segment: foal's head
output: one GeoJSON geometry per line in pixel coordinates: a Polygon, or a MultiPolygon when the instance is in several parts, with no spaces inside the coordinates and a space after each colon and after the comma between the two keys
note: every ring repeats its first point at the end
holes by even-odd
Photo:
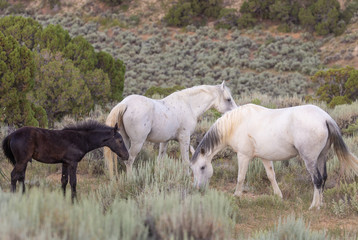
{"type": "Polygon", "coordinates": [[[110,138],[109,138],[104,141],[103,145],[108,147],[114,152],[121,158],[125,160],[127,160],[129,156],[128,152],[125,146],[122,136],[119,134],[118,129],[118,125],[117,122],[115,126],[111,132],[110,138]]]}
{"type": "Polygon", "coordinates": [[[224,81],[219,85],[217,87],[218,98],[217,96],[215,103],[214,104],[214,108],[220,112],[220,113],[224,113],[231,110],[235,109],[237,106],[231,94],[230,89],[226,86],[224,81]]]}

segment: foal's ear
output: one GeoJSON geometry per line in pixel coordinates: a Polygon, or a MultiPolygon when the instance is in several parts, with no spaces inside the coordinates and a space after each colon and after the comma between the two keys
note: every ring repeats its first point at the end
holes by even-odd
{"type": "Polygon", "coordinates": [[[114,127],[114,131],[117,132],[118,130],[118,123],[116,123],[114,127]]]}

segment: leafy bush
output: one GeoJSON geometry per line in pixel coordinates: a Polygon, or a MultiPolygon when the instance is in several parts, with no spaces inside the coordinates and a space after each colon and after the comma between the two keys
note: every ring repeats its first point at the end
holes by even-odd
{"type": "Polygon", "coordinates": [[[121,4],[125,1],[123,0],[100,0],[103,2],[112,6],[116,6],[121,4]]]}
{"type": "Polygon", "coordinates": [[[168,25],[172,26],[181,27],[186,26],[190,24],[196,24],[198,18],[204,20],[207,18],[218,18],[222,7],[222,0],[213,0],[209,1],[203,0],[180,0],[179,2],[171,7],[166,15],[165,14],[164,20],[168,25]]]}
{"type": "Polygon", "coordinates": [[[0,10],[4,10],[5,9],[10,5],[7,0],[0,0],[0,10]]]}
{"type": "Polygon", "coordinates": [[[0,102],[2,107],[0,109],[0,119],[4,122],[13,126],[31,125],[38,126],[39,124],[34,115],[35,115],[31,103],[27,98],[27,94],[32,91],[34,85],[35,69],[35,64],[32,52],[25,46],[21,46],[11,35],[7,36],[0,32],[0,86],[0,96],[1,94],[0,102]]]}
{"type": "Polygon", "coordinates": [[[237,10],[235,9],[222,8],[219,15],[218,20],[215,24],[215,27],[218,28],[230,29],[237,26],[237,22],[238,16],[237,10]]]}
{"type": "Polygon", "coordinates": [[[358,214],[358,183],[354,182],[352,183],[346,183],[342,184],[338,187],[333,189],[328,189],[325,194],[325,195],[330,203],[330,209],[336,216],[341,217],[345,217],[349,215],[350,214],[358,214]]]}
{"type": "Polygon", "coordinates": [[[0,75],[2,84],[0,90],[3,94],[1,100],[6,108],[1,109],[1,119],[7,123],[18,126],[29,125],[38,126],[40,121],[42,126],[46,126],[46,117],[42,116],[44,108],[46,112],[48,121],[52,127],[54,121],[69,113],[80,115],[94,106],[93,99],[99,104],[103,105],[111,100],[122,100],[125,67],[122,61],[104,52],[95,52],[94,48],[85,38],[78,36],[72,39],[69,33],[59,25],[48,24],[44,29],[36,20],[17,16],[8,16],[0,19],[1,39],[4,53],[0,65],[3,74],[0,75]],[[26,95],[32,96],[31,103],[26,95]],[[32,68],[37,65],[37,72],[32,68]],[[80,96],[76,93],[81,90],[80,96]],[[83,80],[87,80],[88,84],[83,80]]]}
{"type": "Polygon", "coordinates": [[[250,28],[256,25],[257,21],[257,19],[253,17],[254,16],[250,13],[245,13],[240,16],[240,17],[237,21],[238,27],[241,29],[246,28],[250,28]]]}
{"type": "Polygon", "coordinates": [[[324,101],[331,107],[342,104],[349,103],[357,99],[358,95],[358,70],[348,66],[344,68],[334,69],[330,69],[326,71],[319,71],[311,78],[312,82],[318,85],[318,88],[315,95],[318,100],[324,101]]]}
{"type": "Polygon", "coordinates": [[[301,25],[310,31],[315,30],[320,35],[327,35],[331,33],[338,35],[343,33],[352,15],[351,12],[355,9],[355,5],[350,5],[351,11],[347,10],[347,14],[344,18],[341,9],[340,11],[340,6],[337,0],[323,0],[307,2],[284,0],[266,0],[262,1],[252,0],[248,0],[243,3],[240,9],[242,15],[239,20],[241,27],[251,27],[255,23],[252,19],[254,18],[259,20],[266,19],[280,21],[281,25],[280,30],[289,31],[292,25],[301,25]]]}

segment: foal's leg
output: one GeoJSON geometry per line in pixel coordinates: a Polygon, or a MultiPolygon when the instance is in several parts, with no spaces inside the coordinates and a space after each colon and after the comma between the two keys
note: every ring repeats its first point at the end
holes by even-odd
{"type": "Polygon", "coordinates": [[[22,182],[23,190],[23,194],[25,191],[25,182],[24,184],[25,178],[25,173],[27,166],[27,161],[24,162],[26,163],[19,163],[17,162],[14,167],[13,171],[11,173],[11,192],[15,192],[16,190],[16,183],[17,181],[22,182]]]}
{"type": "Polygon", "coordinates": [[[78,163],[70,163],[68,167],[70,178],[71,191],[71,195],[72,203],[73,203],[75,198],[77,198],[76,191],[76,186],[77,182],[76,173],[78,163]]]}
{"type": "Polygon", "coordinates": [[[238,164],[238,175],[236,189],[234,193],[234,196],[241,196],[243,191],[243,185],[246,175],[249,163],[251,159],[251,157],[238,153],[237,152],[238,164]]]}
{"type": "Polygon", "coordinates": [[[22,182],[23,189],[22,189],[23,191],[21,192],[25,193],[25,176],[27,165],[27,161],[24,165],[24,169],[22,171],[20,175],[19,182],[22,182]]]}
{"type": "Polygon", "coordinates": [[[67,163],[63,163],[62,166],[62,173],[61,180],[63,193],[64,197],[66,193],[66,188],[68,181],[68,165],[67,163]]]}
{"type": "Polygon", "coordinates": [[[265,168],[268,178],[270,181],[274,190],[274,194],[278,195],[281,199],[283,197],[282,193],[277,183],[274,170],[273,162],[271,161],[266,160],[262,159],[263,164],[265,168]]]}
{"type": "Polygon", "coordinates": [[[162,159],[166,153],[167,152],[167,148],[169,141],[164,142],[160,143],[159,148],[158,160],[158,161],[162,160],[162,159]]]}

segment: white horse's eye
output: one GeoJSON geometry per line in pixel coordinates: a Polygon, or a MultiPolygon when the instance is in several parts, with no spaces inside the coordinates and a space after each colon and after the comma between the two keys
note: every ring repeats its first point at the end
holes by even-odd
{"type": "Polygon", "coordinates": [[[205,165],[200,168],[202,170],[204,170],[205,169],[205,165]]]}
{"type": "Polygon", "coordinates": [[[230,97],[229,99],[227,99],[228,102],[232,102],[231,101],[230,97]]]}

